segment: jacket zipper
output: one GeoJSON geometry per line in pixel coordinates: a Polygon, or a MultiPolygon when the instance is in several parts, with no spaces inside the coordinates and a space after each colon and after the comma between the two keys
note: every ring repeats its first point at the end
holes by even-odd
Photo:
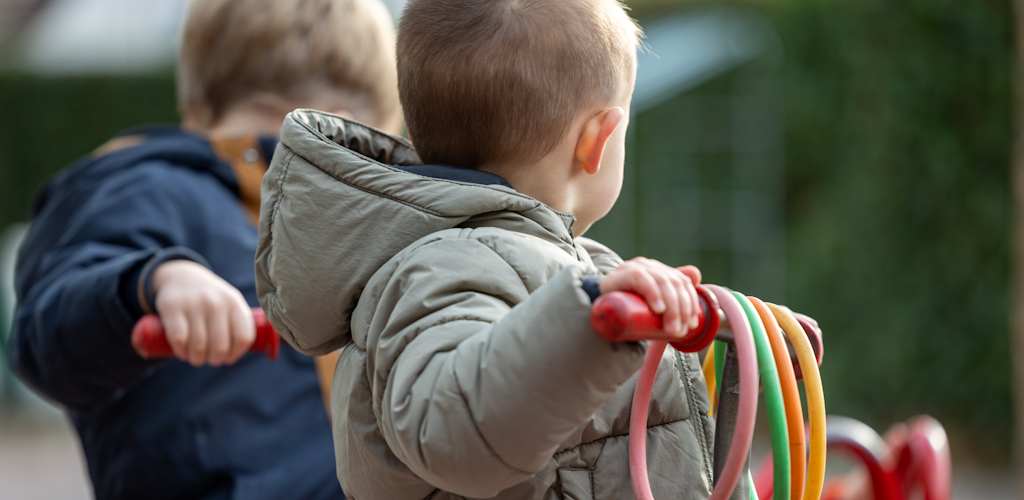
{"type": "Polygon", "coordinates": [[[702,415],[696,401],[696,394],[692,380],[690,365],[679,351],[675,351],[676,359],[677,364],[681,365],[680,377],[687,389],[687,396],[690,412],[690,419],[699,444],[701,449],[703,459],[702,468],[706,478],[709,490],[713,489],[713,481],[711,460],[704,427],[702,415]]]}

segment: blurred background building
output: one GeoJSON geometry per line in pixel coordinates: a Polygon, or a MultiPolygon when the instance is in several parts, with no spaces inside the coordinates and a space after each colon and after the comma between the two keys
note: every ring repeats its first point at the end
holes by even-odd
{"type": "MultiPolygon", "coordinates": [[[[1010,2],[923,0],[896,3],[879,0],[629,0],[628,4],[646,29],[651,50],[641,56],[623,195],[613,212],[590,233],[627,257],[645,255],[672,263],[700,265],[707,280],[786,304],[817,318],[825,329],[827,353],[822,371],[829,412],[858,418],[881,430],[918,412],[937,416],[951,433],[957,498],[1014,498],[1010,468],[1014,430],[1010,355],[1012,199],[1010,175],[1014,114],[1014,13],[1010,2]]],[[[23,227],[32,193],[51,175],[125,127],[147,122],[176,122],[173,71],[176,41],[188,0],[0,0],[0,229],[23,227]]],[[[75,440],[58,413],[16,383],[0,359],[0,496],[15,498],[85,498],[88,494],[75,440]]],[[[12,229],[0,243],[0,257],[9,253],[12,229]]],[[[386,0],[397,19],[404,0],[386,0]]],[[[9,275],[11,261],[0,259],[0,275],[9,275]]],[[[9,309],[0,308],[3,324],[9,323],[9,309]]]]}

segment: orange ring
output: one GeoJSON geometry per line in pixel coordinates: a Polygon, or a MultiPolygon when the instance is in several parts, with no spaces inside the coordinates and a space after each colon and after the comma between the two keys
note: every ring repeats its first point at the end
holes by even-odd
{"type": "Polygon", "coordinates": [[[788,349],[782,336],[780,327],[776,319],[764,302],[753,296],[749,298],[765,326],[778,370],[780,379],[789,435],[791,463],[791,500],[800,500],[803,495],[806,477],[806,447],[803,414],[797,381],[788,349]]]}

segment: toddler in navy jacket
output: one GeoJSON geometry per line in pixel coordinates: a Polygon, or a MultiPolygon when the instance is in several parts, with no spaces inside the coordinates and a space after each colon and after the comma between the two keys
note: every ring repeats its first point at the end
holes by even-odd
{"type": "Polygon", "coordinates": [[[267,0],[207,0],[192,3],[182,41],[177,83],[182,127],[137,129],[122,134],[59,174],[39,192],[32,210],[32,225],[19,256],[16,282],[19,301],[9,353],[11,365],[28,384],[65,407],[81,439],[97,499],[180,498],[313,499],[344,498],[338,484],[329,426],[313,360],[284,345],[276,363],[256,354],[245,355],[255,336],[250,307],[257,306],[253,269],[261,182],[285,114],[297,107],[314,107],[343,114],[392,132],[401,126],[394,62],[394,34],[389,14],[378,0],[312,0],[298,3],[267,0]],[[133,325],[145,313],[159,313],[177,360],[143,360],[129,342],[133,325]]]}

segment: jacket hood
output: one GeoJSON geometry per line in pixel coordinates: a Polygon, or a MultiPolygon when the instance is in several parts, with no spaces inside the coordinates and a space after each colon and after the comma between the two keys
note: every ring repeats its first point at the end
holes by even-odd
{"type": "Polygon", "coordinates": [[[282,126],[281,140],[262,185],[259,242],[256,257],[257,292],[265,312],[283,338],[300,351],[313,355],[326,353],[350,343],[350,317],[362,291],[374,273],[405,247],[432,233],[456,227],[501,227],[545,239],[575,255],[571,228],[575,219],[507,186],[478,184],[416,174],[403,168],[422,164],[409,141],[338,116],[305,109],[289,113],[282,126]]]}

